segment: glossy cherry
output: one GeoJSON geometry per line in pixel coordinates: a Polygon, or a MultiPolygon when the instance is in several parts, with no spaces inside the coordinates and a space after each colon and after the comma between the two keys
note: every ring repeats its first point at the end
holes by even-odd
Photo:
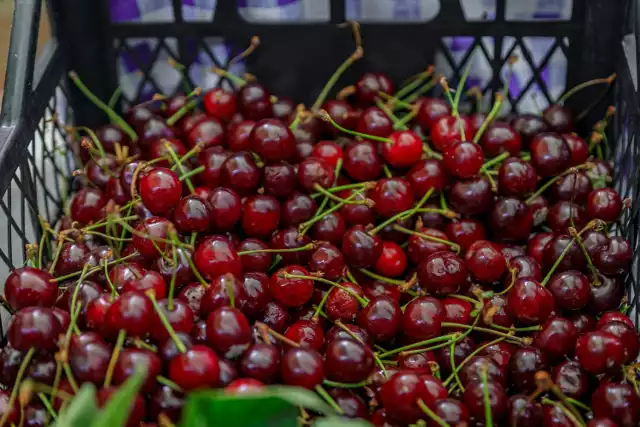
{"type": "Polygon", "coordinates": [[[459,178],[470,178],[476,175],[480,170],[483,164],[484,158],[482,150],[478,144],[467,141],[460,141],[448,146],[443,153],[443,162],[449,173],[459,178]]]}
{"type": "Polygon", "coordinates": [[[212,279],[225,273],[230,273],[235,275],[240,278],[242,274],[242,265],[239,257],[229,241],[225,238],[217,236],[207,238],[197,246],[193,256],[193,260],[200,273],[206,277],[212,279]]]}
{"type": "Polygon", "coordinates": [[[515,157],[512,157],[505,160],[500,167],[498,178],[498,190],[501,195],[506,196],[522,197],[535,191],[537,183],[537,176],[536,171],[530,163],[515,157]]]}
{"type": "Polygon", "coordinates": [[[442,303],[438,300],[432,297],[420,297],[413,300],[406,306],[402,315],[402,332],[407,336],[416,341],[425,340],[440,335],[441,328],[445,313],[442,303]]]}
{"type": "Polygon", "coordinates": [[[361,141],[348,145],[344,153],[344,160],[343,167],[349,176],[355,180],[361,182],[374,180],[378,178],[382,171],[382,162],[375,147],[371,142],[365,141],[361,141]]]}
{"type": "Polygon", "coordinates": [[[530,145],[531,157],[531,162],[540,176],[545,177],[551,177],[559,174],[569,167],[571,163],[571,153],[567,144],[564,139],[560,135],[553,133],[540,133],[534,137],[530,145]]]}
{"type": "Polygon", "coordinates": [[[325,352],[324,369],[325,374],[329,380],[347,383],[356,383],[364,380],[371,374],[374,367],[373,353],[369,347],[350,339],[340,339],[328,342],[325,352]]]}
{"type": "Polygon", "coordinates": [[[45,349],[54,349],[56,346],[58,335],[63,332],[60,322],[54,314],[52,309],[43,307],[26,307],[15,313],[7,332],[7,338],[10,345],[16,349],[25,352],[32,348],[45,349]]]}
{"type": "Polygon", "coordinates": [[[27,266],[14,269],[7,278],[4,285],[4,291],[5,299],[14,310],[18,310],[22,308],[33,306],[49,307],[54,305],[58,297],[58,287],[56,283],[51,281],[54,277],[46,271],[27,266]]]}
{"type": "Polygon", "coordinates": [[[214,387],[218,384],[220,372],[217,354],[210,348],[203,345],[195,345],[182,354],[173,358],[170,363],[169,368],[169,378],[177,384],[184,390],[188,391],[201,388],[214,387]]]}
{"type": "Polygon", "coordinates": [[[247,194],[251,193],[258,187],[261,176],[261,171],[257,166],[255,161],[251,155],[247,152],[242,151],[234,153],[227,157],[222,164],[219,172],[220,182],[224,187],[230,188],[241,194],[247,194]]]}
{"type": "Polygon", "coordinates": [[[420,286],[432,294],[439,295],[445,295],[456,292],[461,287],[467,276],[467,268],[464,261],[459,257],[453,253],[448,251],[440,251],[429,255],[424,261],[419,264],[417,271],[420,286]]]}
{"type": "Polygon", "coordinates": [[[218,353],[223,355],[227,359],[234,359],[243,354],[250,345],[251,341],[251,328],[247,319],[243,313],[238,309],[230,307],[222,307],[209,314],[207,321],[207,336],[210,344],[218,353]]]}
{"type": "Polygon", "coordinates": [[[275,272],[271,278],[271,292],[274,298],[286,306],[291,307],[296,307],[301,306],[311,299],[315,286],[314,281],[310,278],[287,277],[287,275],[304,276],[309,277],[309,273],[304,267],[295,265],[290,265],[275,272]]]}
{"type": "Polygon", "coordinates": [[[380,296],[370,300],[368,304],[356,316],[357,324],[367,330],[375,341],[380,342],[385,342],[391,340],[399,331],[402,325],[403,319],[399,303],[395,300],[387,296],[380,296]]]}
{"type": "Polygon", "coordinates": [[[405,168],[410,167],[419,162],[423,151],[423,144],[421,139],[414,132],[408,131],[396,131],[389,136],[390,142],[382,143],[381,148],[382,155],[388,164],[393,167],[400,168],[405,168]]]}
{"type": "Polygon", "coordinates": [[[592,397],[592,408],[594,417],[606,417],[617,423],[618,427],[631,427],[640,424],[640,399],[637,394],[630,385],[611,382],[603,381],[595,391],[592,397]]]}
{"type": "Polygon", "coordinates": [[[586,306],[589,301],[591,296],[591,292],[589,280],[585,275],[578,271],[574,270],[568,270],[554,275],[549,282],[547,288],[553,294],[556,306],[565,310],[577,310],[586,306]]]}
{"type": "Polygon", "coordinates": [[[465,263],[472,276],[479,281],[490,283],[499,280],[502,275],[505,271],[507,266],[505,257],[498,249],[495,245],[488,241],[484,240],[480,240],[472,244],[467,250],[465,257],[465,263]]]}
{"type": "Polygon", "coordinates": [[[575,349],[575,353],[578,361],[583,369],[588,372],[594,374],[611,373],[619,369],[625,359],[625,352],[623,343],[614,335],[608,332],[600,331],[596,331],[586,333],[578,338],[575,349]]]}
{"type": "Polygon", "coordinates": [[[513,317],[526,324],[538,324],[545,321],[552,312],[554,305],[553,295],[537,281],[527,278],[522,278],[516,280],[512,289],[507,295],[507,311],[513,317]]]}

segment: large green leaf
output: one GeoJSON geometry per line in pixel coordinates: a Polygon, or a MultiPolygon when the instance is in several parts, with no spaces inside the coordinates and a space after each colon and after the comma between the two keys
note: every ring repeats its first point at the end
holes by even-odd
{"type": "Polygon", "coordinates": [[[80,389],[76,395],[66,408],[60,413],[53,427],[85,427],[90,425],[95,420],[98,413],[98,409],[96,401],[96,389],[93,384],[85,383],[80,389]]]}
{"type": "Polygon", "coordinates": [[[119,388],[109,399],[104,406],[97,419],[93,420],[91,427],[121,427],[125,425],[127,421],[129,413],[134,402],[135,397],[146,378],[147,374],[146,369],[140,368],[125,382],[119,388]]]}
{"type": "Polygon", "coordinates": [[[312,410],[324,415],[334,415],[337,413],[317,394],[307,389],[296,387],[280,386],[268,387],[268,393],[279,397],[296,406],[312,410]]]}

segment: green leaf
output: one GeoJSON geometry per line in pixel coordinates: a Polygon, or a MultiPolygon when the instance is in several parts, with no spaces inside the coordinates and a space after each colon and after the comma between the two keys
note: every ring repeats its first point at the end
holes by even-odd
{"type": "Polygon", "coordinates": [[[338,417],[327,417],[318,419],[314,422],[313,427],[373,427],[370,423],[365,420],[361,419],[353,419],[338,417]]]}
{"type": "Polygon", "coordinates": [[[240,395],[227,395],[219,391],[205,391],[192,393],[188,397],[183,411],[181,427],[241,426],[246,427],[297,427],[297,420],[300,414],[299,409],[282,398],[268,393],[240,395]]]}
{"type": "Polygon", "coordinates": [[[95,420],[98,413],[98,409],[96,401],[96,389],[93,384],[85,383],[80,389],[76,395],[66,408],[61,412],[52,427],[85,427],[91,424],[92,421],[95,420]]]}
{"type": "Polygon", "coordinates": [[[309,409],[324,415],[335,415],[336,413],[318,394],[306,389],[297,387],[277,386],[277,387],[268,387],[268,393],[279,397],[293,405],[307,409],[309,409]]]}
{"type": "Polygon", "coordinates": [[[146,379],[147,373],[146,369],[138,368],[133,376],[132,376],[124,383],[120,387],[109,399],[104,406],[97,419],[93,420],[91,427],[121,427],[125,425],[135,398],[140,388],[146,379]]]}

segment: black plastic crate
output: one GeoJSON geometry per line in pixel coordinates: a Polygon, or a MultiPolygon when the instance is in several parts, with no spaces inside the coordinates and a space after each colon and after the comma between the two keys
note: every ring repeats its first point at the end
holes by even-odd
{"type": "MultiPolygon", "coordinates": [[[[75,163],[66,145],[64,124],[99,125],[107,118],[67,81],[67,72],[74,69],[99,98],[107,100],[118,85],[117,64],[120,53],[128,51],[138,63],[143,75],[139,91],[126,103],[136,104],[146,82],[157,88],[151,72],[160,51],[166,48],[168,39],[177,45],[175,59],[189,68],[199,51],[216,60],[204,40],[219,36],[238,52],[247,46],[252,36],[258,35],[263,43],[245,64],[271,92],[305,102],[315,99],[327,79],[354,48],[348,29],[337,26],[345,21],[345,0],[330,0],[330,16],[327,22],[275,23],[249,23],[239,16],[236,0],[219,0],[212,22],[188,22],[183,20],[182,0],[172,0],[174,23],[114,23],[110,21],[109,0],[50,0],[46,1],[55,38],[37,58],[35,46],[42,0],[16,0],[0,127],[0,228],[7,237],[0,239],[0,283],[11,268],[22,265],[25,258],[25,244],[38,241],[41,234],[38,215],[53,224],[61,213],[68,195],[75,163]],[[131,51],[127,41],[140,37],[158,40],[151,54],[141,58],[131,51]]],[[[440,11],[434,20],[424,23],[361,23],[365,56],[343,76],[340,83],[351,84],[364,69],[386,72],[397,82],[424,69],[440,51],[453,69],[451,80],[456,82],[475,48],[479,49],[494,73],[483,89],[487,94],[498,91],[503,85],[501,74],[511,53],[518,48],[532,72],[526,88],[538,85],[547,102],[554,102],[540,73],[555,51],[560,50],[567,60],[566,88],[590,79],[618,73],[614,89],[583,122],[590,125],[602,117],[607,106],[614,105],[618,111],[609,136],[616,173],[616,185],[623,197],[632,197],[634,204],[617,229],[628,237],[634,250],[639,242],[638,193],[640,148],[637,136],[640,117],[637,88],[640,47],[637,42],[640,13],[636,0],[573,0],[573,10],[569,21],[506,21],[507,0],[496,0],[496,18],[466,22],[459,0],[440,0],[440,11]],[[442,40],[454,36],[473,37],[473,45],[460,61],[454,61],[442,40]],[[535,61],[526,44],[526,37],[547,37],[553,40],[552,49],[539,61],[535,61]],[[493,54],[487,50],[487,43],[493,47],[493,54]]],[[[629,300],[633,307],[637,324],[640,302],[634,296],[640,269],[637,251],[628,283],[629,300]]],[[[578,110],[592,102],[591,95],[581,94],[570,99],[570,106],[578,110]]],[[[516,111],[520,100],[509,97],[510,103],[516,111]]]]}

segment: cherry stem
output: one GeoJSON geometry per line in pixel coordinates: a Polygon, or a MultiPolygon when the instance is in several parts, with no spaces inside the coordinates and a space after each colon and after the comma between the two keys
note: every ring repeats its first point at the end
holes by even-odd
{"type": "Polygon", "coordinates": [[[576,93],[586,88],[596,85],[605,84],[608,86],[612,84],[616,77],[615,72],[609,76],[605,78],[594,79],[589,81],[587,81],[575,86],[559,98],[558,103],[563,104],[572,96],[576,93]]]}
{"type": "Polygon", "coordinates": [[[421,96],[426,93],[438,84],[439,78],[435,76],[430,81],[426,83],[416,91],[412,94],[403,100],[406,103],[410,104],[417,100],[421,96]]]}
{"type": "Polygon", "coordinates": [[[447,341],[448,345],[450,343],[448,341],[454,339],[460,335],[460,333],[453,333],[425,340],[404,346],[385,352],[379,355],[381,359],[409,350],[433,344],[440,343],[447,341]]]}
{"type": "MultiPolygon", "coordinates": [[[[345,203],[340,202],[330,208],[321,215],[317,215],[305,222],[299,224],[298,229],[299,236],[304,236],[311,228],[315,224],[320,221],[328,215],[341,209],[345,204],[345,203]]],[[[353,200],[365,191],[364,189],[362,190],[353,192],[350,196],[343,200],[348,201],[353,200]]]]}
{"type": "Polygon", "coordinates": [[[485,418],[485,427],[493,427],[493,416],[491,408],[489,392],[488,385],[488,374],[487,376],[488,368],[488,363],[485,363],[482,367],[481,365],[479,372],[483,390],[483,395],[485,418]]]}
{"type": "Polygon", "coordinates": [[[460,246],[453,242],[435,237],[436,236],[431,236],[427,234],[412,230],[408,229],[397,224],[393,224],[392,228],[397,231],[405,234],[412,235],[422,238],[426,240],[432,241],[444,244],[448,246],[456,253],[460,253],[460,246]]]}
{"type": "Polygon", "coordinates": [[[365,387],[370,384],[370,380],[366,380],[356,383],[347,383],[337,382],[324,379],[323,384],[329,387],[334,388],[338,388],[353,389],[365,387]]]}
{"type": "Polygon", "coordinates": [[[132,227],[127,223],[122,221],[122,217],[114,221],[121,226],[125,228],[130,232],[135,235],[149,240],[158,243],[163,243],[187,249],[192,250],[195,248],[191,245],[177,240],[177,239],[173,241],[169,239],[165,239],[160,237],[154,236],[149,235],[139,231],[132,227]]]}
{"type": "Polygon", "coordinates": [[[406,130],[407,128],[406,124],[400,122],[400,120],[386,104],[378,97],[375,102],[376,106],[381,110],[392,120],[394,129],[406,130]]]}
{"type": "Polygon", "coordinates": [[[123,118],[118,115],[115,111],[93,94],[89,88],[82,82],[75,71],[69,71],[69,77],[83,94],[97,107],[107,114],[110,120],[129,136],[129,137],[133,142],[137,142],[138,137],[136,133],[123,118]]]}
{"type": "Polygon", "coordinates": [[[184,344],[177,335],[175,331],[170,323],[164,314],[155,297],[155,293],[153,290],[149,290],[145,292],[145,294],[151,302],[159,318],[176,347],[180,353],[184,354],[187,350],[184,344]]]}
{"type": "Polygon", "coordinates": [[[508,293],[514,285],[517,279],[518,270],[514,268],[512,268],[511,270],[510,268],[511,276],[511,280],[510,284],[506,288],[499,292],[494,295],[503,295],[508,293]]]}
{"type": "MultiPolygon", "coordinates": [[[[183,177],[185,176],[187,172],[184,168],[173,148],[167,140],[162,140],[164,141],[164,145],[169,155],[173,161],[175,165],[177,165],[180,172],[183,177]]],[[[190,192],[193,193],[196,191],[189,177],[188,176],[184,179],[186,180],[186,184],[190,192]]]]}
{"type": "Polygon", "coordinates": [[[570,234],[574,236],[561,253],[546,275],[541,283],[541,286],[546,287],[553,274],[568,252],[579,237],[585,232],[598,226],[598,220],[592,220],[578,233],[576,235],[574,227],[570,227],[570,234]],[[573,229],[573,234],[571,231],[573,229]]]}
{"type": "Polygon", "coordinates": [[[122,93],[122,90],[120,86],[117,86],[116,88],[109,99],[107,104],[109,108],[114,109],[122,93]]]}
{"type": "Polygon", "coordinates": [[[359,200],[351,200],[343,199],[337,196],[323,188],[319,183],[314,184],[314,189],[319,192],[323,194],[327,197],[339,203],[345,204],[362,205],[366,205],[368,206],[373,204],[373,201],[369,199],[359,200]]]}
{"type": "Polygon", "coordinates": [[[573,424],[578,427],[585,426],[584,422],[581,423],[571,411],[565,406],[560,402],[553,401],[547,398],[543,398],[542,403],[546,405],[550,405],[555,407],[559,409],[566,417],[570,419],[573,424]]]}
{"type": "MultiPolygon", "coordinates": [[[[357,183],[347,184],[340,186],[332,187],[325,190],[331,193],[340,192],[346,190],[363,189],[367,190],[375,187],[376,183],[374,180],[370,182],[363,182],[357,183]]],[[[313,199],[324,195],[324,193],[314,193],[310,195],[313,199]]]]}
{"type": "MultiPolygon", "coordinates": [[[[77,126],[72,128],[72,129],[86,132],[91,140],[93,146],[95,146],[99,153],[101,158],[104,158],[106,155],[105,151],[96,133],[91,129],[87,127],[83,126],[77,126]]],[[[87,147],[91,153],[91,146],[87,147]]]]}
{"type": "Polygon", "coordinates": [[[315,311],[312,317],[312,320],[317,320],[320,316],[322,312],[322,310],[325,304],[332,289],[328,289],[323,296],[321,301],[320,302],[316,307],[315,311]]]}
{"type": "Polygon", "coordinates": [[[416,213],[434,213],[439,214],[449,219],[453,219],[458,218],[459,215],[455,212],[454,211],[435,208],[421,208],[416,210],[416,213]]]}
{"type": "Polygon", "coordinates": [[[571,236],[575,238],[576,243],[579,247],[584,255],[587,262],[587,267],[592,275],[593,280],[593,285],[597,287],[601,285],[601,282],[599,276],[598,271],[593,262],[590,255],[585,247],[582,239],[580,235],[576,233],[573,234],[576,234],[571,236]]]}
{"type": "Polygon", "coordinates": [[[451,322],[442,322],[441,326],[444,327],[455,328],[459,328],[476,331],[483,332],[510,339],[518,342],[524,344],[529,343],[530,339],[515,336],[493,329],[457,323],[451,322]]]}
{"type": "Polygon", "coordinates": [[[229,304],[231,308],[236,308],[235,297],[235,293],[233,287],[233,279],[228,278],[225,274],[225,276],[223,279],[228,295],[229,299],[229,304]]]}
{"type": "Polygon", "coordinates": [[[43,405],[53,420],[57,420],[57,415],[53,407],[44,393],[38,391],[37,395],[41,401],[43,405]]]}
{"type": "MultiPolygon", "coordinates": [[[[334,173],[334,178],[333,185],[335,185],[336,184],[340,174],[343,164],[343,160],[344,159],[340,158],[337,160],[336,167],[334,173]]],[[[314,218],[318,217],[323,211],[325,207],[329,201],[329,197],[325,196],[321,204],[318,208],[314,216],[314,218]]]]}
{"type": "MultiPolygon", "coordinates": [[[[199,100],[197,99],[193,99],[189,101],[171,116],[166,120],[167,125],[172,126],[174,125],[188,113],[195,108],[198,104],[199,100]]],[[[188,95],[188,97],[197,96],[201,95],[202,89],[198,87],[188,95]]]]}
{"type": "Polygon", "coordinates": [[[120,353],[125,341],[126,337],[126,331],[123,329],[121,329],[118,334],[117,340],[108,365],[104,382],[103,387],[106,388],[110,387],[113,375],[120,353]]]}
{"type": "MultiPolygon", "coordinates": [[[[468,355],[456,368],[456,372],[458,372],[462,369],[465,364],[469,362],[469,361],[483,350],[488,347],[492,345],[496,344],[505,340],[506,338],[502,337],[495,340],[486,343],[480,346],[475,350],[468,355]]],[[[442,383],[446,387],[454,378],[453,373],[442,383]]]]}
{"type": "Polygon", "coordinates": [[[168,378],[161,375],[157,375],[159,376],[156,376],[156,380],[158,383],[168,387],[175,391],[181,392],[185,391],[178,385],[174,382],[169,379],[168,378]]]}
{"type": "Polygon", "coordinates": [[[342,409],[336,402],[327,392],[322,386],[318,384],[318,385],[315,386],[315,390],[339,415],[343,415],[345,413],[342,409]]]}
{"type": "MultiPolygon", "coordinates": [[[[459,108],[461,96],[462,94],[471,69],[472,61],[469,61],[463,72],[463,74],[459,80],[455,95],[454,103],[452,106],[452,115],[460,121],[459,108]]],[[[465,140],[464,133],[465,132],[461,132],[462,140],[465,140]]]]}
{"type": "Polygon", "coordinates": [[[463,295],[457,294],[450,294],[449,297],[450,297],[462,300],[469,302],[473,304],[477,307],[482,307],[483,304],[482,301],[463,295]]]}
{"type": "Polygon", "coordinates": [[[255,324],[257,328],[258,328],[260,332],[268,334],[281,341],[292,347],[300,348],[300,344],[281,334],[271,328],[267,325],[261,322],[256,322],[255,324]]]}
{"type": "Polygon", "coordinates": [[[394,279],[384,276],[375,273],[369,270],[362,268],[358,270],[366,276],[367,276],[375,280],[377,280],[394,285],[399,286],[403,286],[407,283],[406,282],[402,280],[394,279]]]}
{"type": "Polygon", "coordinates": [[[368,232],[370,235],[374,235],[382,230],[389,225],[394,223],[399,220],[409,218],[415,214],[428,200],[434,192],[434,188],[432,187],[427,191],[414,207],[407,210],[399,213],[391,217],[373,229],[368,232]]]}
{"type": "Polygon", "coordinates": [[[352,135],[362,137],[360,138],[376,141],[387,143],[392,143],[392,139],[362,133],[347,129],[337,124],[325,110],[319,110],[317,114],[322,120],[329,122],[333,126],[344,133],[352,135]]]}
{"type": "Polygon", "coordinates": [[[417,116],[418,112],[418,108],[412,108],[410,112],[404,115],[394,126],[394,130],[403,129],[408,129],[407,124],[417,116]]]}
{"type": "Polygon", "coordinates": [[[73,373],[70,366],[68,362],[63,362],[62,364],[65,374],[70,385],[74,393],[74,394],[78,392],[79,388],[78,384],[73,375],[73,373]]]}
{"type": "Polygon", "coordinates": [[[399,354],[404,355],[406,356],[414,354],[418,354],[435,350],[449,346],[450,344],[449,342],[446,342],[431,346],[425,348],[421,348],[413,350],[404,351],[399,354]]]}
{"type": "Polygon", "coordinates": [[[418,399],[417,404],[420,408],[427,416],[427,417],[440,427],[452,427],[447,423],[440,417],[428,407],[422,399],[418,399]]]}
{"type": "Polygon", "coordinates": [[[321,277],[310,276],[306,275],[300,275],[292,274],[285,272],[282,275],[282,277],[292,279],[296,279],[311,280],[321,282],[340,289],[346,292],[355,298],[364,307],[368,305],[368,301],[360,296],[352,290],[337,283],[321,277]]]}
{"type": "Polygon", "coordinates": [[[592,408],[582,402],[579,401],[574,399],[567,396],[566,399],[567,403],[569,403],[587,412],[591,412],[592,408]]]}
{"type": "Polygon", "coordinates": [[[423,83],[425,79],[429,78],[434,72],[434,66],[430,65],[426,70],[418,74],[407,84],[400,89],[398,91],[389,101],[389,107],[393,108],[396,102],[409,94],[419,87],[423,83]]]}
{"type": "Polygon", "coordinates": [[[493,106],[489,113],[483,122],[481,126],[474,136],[473,141],[474,143],[478,143],[486,130],[489,126],[494,120],[500,112],[504,98],[503,94],[497,93],[495,95],[495,101],[493,106]]]}
{"type": "Polygon", "coordinates": [[[321,92],[312,106],[310,111],[315,111],[320,108],[322,104],[323,104],[332,88],[333,88],[339,79],[344,73],[353,63],[362,58],[364,52],[361,46],[357,46],[355,50],[338,68],[332,75],[323,88],[321,92]]]}
{"type": "Polygon", "coordinates": [[[414,107],[413,105],[409,103],[396,98],[383,91],[378,91],[377,95],[387,100],[387,102],[392,109],[396,106],[401,107],[407,109],[413,109],[414,107]]]}
{"type": "Polygon", "coordinates": [[[6,407],[7,408],[3,415],[0,419],[0,426],[4,426],[12,412],[11,408],[13,408],[17,397],[18,397],[18,393],[22,379],[35,352],[35,348],[30,348],[26,354],[21,364],[18,372],[16,378],[9,400],[6,407]]]}
{"type": "Polygon", "coordinates": [[[526,327],[521,327],[517,328],[513,327],[505,327],[500,325],[492,324],[491,323],[491,327],[495,329],[500,330],[507,332],[536,332],[541,330],[543,326],[537,325],[526,327]]]}
{"type": "Polygon", "coordinates": [[[187,180],[188,180],[192,177],[201,173],[205,171],[205,167],[204,165],[196,168],[179,177],[180,182],[187,180]]]}
{"type": "Polygon", "coordinates": [[[241,87],[247,84],[247,81],[238,76],[237,76],[232,73],[228,71],[218,67],[213,67],[212,71],[221,77],[224,77],[231,81],[237,88],[241,87]]]}
{"type": "Polygon", "coordinates": [[[560,174],[550,179],[533,193],[524,201],[527,205],[531,204],[535,199],[537,197],[544,193],[545,191],[561,178],[570,174],[575,173],[579,170],[584,169],[588,169],[593,167],[593,163],[587,161],[586,163],[572,167],[566,170],[560,174]]]}
{"type": "Polygon", "coordinates": [[[108,258],[104,258],[100,261],[104,261],[102,263],[104,267],[104,271],[105,279],[106,280],[111,291],[111,294],[114,298],[118,296],[118,293],[116,287],[110,277],[107,265],[108,264],[107,259],[108,258]]]}
{"type": "Polygon", "coordinates": [[[261,249],[242,251],[236,253],[240,256],[253,254],[256,253],[288,253],[297,252],[315,249],[316,245],[313,243],[309,243],[303,246],[294,248],[274,249],[261,249]]]}
{"type": "Polygon", "coordinates": [[[455,356],[456,340],[452,340],[450,344],[450,362],[452,371],[452,375],[453,375],[456,382],[461,391],[464,393],[465,389],[461,381],[456,368],[455,360],[455,356]]]}

